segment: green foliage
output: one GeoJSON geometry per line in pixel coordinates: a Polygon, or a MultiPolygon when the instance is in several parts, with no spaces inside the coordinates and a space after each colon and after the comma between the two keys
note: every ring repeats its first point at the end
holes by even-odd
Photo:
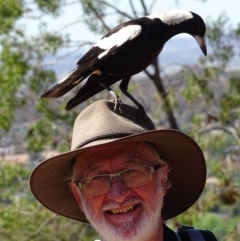
{"type": "Polygon", "coordinates": [[[61,7],[64,2],[64,0],[50,0],[52,1],[44,0],[35,0],[36,3],[39,8],[43,13],[48,14],[52,14],[56,16],[60,14],[61,12],[61,7]]]}
{"type": "Polygon", "coordinates": [[[238,119],[240,114],[239,108],[240,104],[240,77],[238,76],[234,76],[229,79],[229,92],[223,95],[223,97],[221,101],[221,106],[224,111],[222,111],[220,118],[226,122],[231,122],[235,120],[233,119],[238,119]]]}
{"type": "Polygon", "coordinates": [[[239,204],[240,198],[239,160],[240,148],[239,118],[240,114],[240,104],[239,99],[240,87],[239,71],[229,71],[228,67],[232,59],[237,53],[235,49],[237,36],[238,28],[234,29],[230,26],[228,17],[222,14],[216,21],[208,23],[207,30],[207,41],[210,52],[206,58],[200,60],[201,65],[194,68],[186,68],[181,71],[181,77],[185,84],[182,93],[189,106],[193,106],[191,113],[191,118],[189,123],[184,125],[185,130],[198,142],[203,150],[207,163],[208,176],[206,188],[199,201],[191,208],[186,212],[172,220],[172,225],[177,226],[182,223],[199,228],[212,230],[216,235],[219,241],[239,239],[239,234],[237,231],[240,221],[238,214],[232,211],[234,206],[239,204]]]}
{"type": "Polygon", "coordinates": [[[204,108],[209,110],[214,109],[217,114],[217,118],[221,120],[222,123],[229,123],[236,122],[240,113],[239,112],[240,103],[239,88],[239,72],[232,72],[226,82],[226,74],[228,71],[227,67],[232,59],[237,54],[234,45],[236,36],[232,36],[233,33],[238,31],[233,29],[229,26],[229,20],[227,16],[221,15],[216,21],[208,24],[208,28],[207,34],[210,50],[208,55],[205,59],[201,59],[201,68],[197,70],[187,69],[182,69],[182,79],[187,82],[187,86],[182,92],[187,101],[192,102],[200,101],[205,104],[204,108]],[[224,81],[225,85],[223,94],[219,95],[213,88],[214,86],[218,87],[224,81]]]}
{"type": "Polygon", "coordinates": [[[29,151],[34,152],[39,152],[45,150],[53,150],[57,149],[61,151],[65,151],[69,150],[69,146],[71,145],[71,137],[70,132],[72,128],[74,121],[76,117],[76,113],[72,112],[67,112],[65,109],[65,103],[55,106],[51,106],[49,102],[47,105],[48,100],[44,99],[40,99],[37,103],[36,108],[38,112],[43,114],[44,117],[31,126],[27,134],[26,141],[27,147],[29,151]]]}
{"type": "Polygon", "coordinates": [[[229,23],[230,21],[227,15],[222,13],[216,21],[212,22],[209,23],[207,27],[207,33],[208,43],[211,47],[212,53],[208,54],[207,58],[202,60],[203,63],[208,61],[208,62],[212,64],[217,64],[220,68],[225,68],[232,58],[234,54],[233,41],[232,43],[233,38],[232,33],[234,31],[229,23]]]}
{"type": "MultiPolygon", "coordinates": [[[[193,99],[198,98],[205,97],[207,101],[213,98],[213,91],[208,87],[207,82],[210,82],[212,78],[215,74],[215,69],[213,68],[207,67],[207,68],[203,70],[203,73],[199,73],[195,74],[196,73],[191,73],[191,76],[188,76],[188,84],[190,87],[191,88],[187,88],[183,91],[183,95],[190,103],[193,99]]],[[[184,69],[182,73],[182,74],[184,78],[185,71],[184,69]]]]}
{"type": "MultiPolygon", "coordinates": [[[[0,96],[0,129],[8,131],[11,126],[11,122],[13,119],[15,109],[25,105],[31,98],[35,98],[52,83],[56,81],[56,77],[54,71],[45,67],[43,63],[46,56],[50,54],[55,55],[58,49],[68,43],[68,38],[56,33],[46,31],[44,23],[41,24],[39,29],[40,31],[38,36],[27,36],[23,28],[17,25],[17,19],[32,11],[30,8],[24,7],[22,2],[10,0],[12,1],[3,1],[0,5],[0,10],[7,14],[6,18],[0,18],[0,22],[2,21],[0,36],[0,54],[0,77],[1,81],[0,96]],[[27,95],[29,99],[25,99],[27,95]]],[[[45,7],[50,9],[50,1],[40,1],[38,2],[43,8],[45,7]]],[[[56,3],[60,8],[61,1],[54,1],[51,5],[52,8],[57,8],[56,3]]]]}
{"type": "Polygon", "coordinates": [[[23,48],[18,48],[20,47],[17,43],[17,39],[22,37],[22,31],[18,31],[11,37],[4,37],[0,42],[2,46],[0,61],[0,76],[1,80],[0,99],[1,105],[0,110],[0,114],[1,124],[0,128],[9,129],[11,122],[13,116],[14,108],[21,106],[24,101],[16,96],[16,98],[14,98],[16,92],[17,92],[19,85],[26,74],[28,70],[28,66],[26,56],[23,48]]]}
{"type": "Polygon", "coordinates": [[[84,21],[89,27],[92,32],[103,34],[101,33],[105,32],[111,28],[107,25],[107,24],[102,21],[98,21],[100,20],[105,16],[106,12],[106,6],[103,1],[95,0],[80,0],[82,7],[83,10],[87,17],[84,21]]]}
{"type": "Polygon", "coordinates": [[[0,7],[0,24],[1,28],[0,29],[0,34],[6,34],[12,29],[14,25],[16,20],[17,20],[22,16],[24,11],[23,2],[22,0],[1,0],[0,7]]]}
{"type": "Polygon", "coordinates": [[[238,222],[238,219],[236,218],[232,218],[234,219],[230,220],[229,225],[226,225],[226,223],[227,217],[221,217],[221,216],[214,213],[206,213],[203,215],[201,215],[202,222],[199,225],[199,222],[193,223],[193,225],[198,227],[199,229],[206,230],[211,230],[215,234],[219,241],[225,240],[229,240],[229,236],[227,239],[226,234],[227,233],[231,233],[234,229],[236,226],[238,222]]]}
{"type": "Polygon", "coordinates": [[[23,241],[43,241],[41,240],[50,241],[73,241],[80,240],[91,241],[96,238],[96,234],[89,225],[79,223],[57,215],[52,213],[40,205],[31,194],[28,187],[28,179],[30,172],[30,168],[28,167],[17,164],[7,164],[1,161],[0,166],[0,187],[1,191],[0,202],[0,236],[1,240],[16,241],[16,240],[23,241]],[[87,234],[88,238],[84,237],[87,234]]]}
{"type": "MultiPolygon", "coordinates": [[[[170,104],[165,108],[163,102],[157,94],[153,94],[153,103],[146,103],[150,115],[157,125],[161,123],[168,127],[163,114],[172,109],[182,130],[186,132],[196,140],[203,150],[207,161],[208,176],[205,189],[202,196],[192,208],[170,221],[172,226],[176,227],[181,224],[192,225],[197,228],[210,229],[215,232],[220,241],[232,241],[239,240],[240,211],[239,207],[240,195],[239,163],[240,147],[239,119],[240,113],[240,77],[238,70],[229,71],[229,66],[233,58],[239,53],[235,46],[240,36],[240,24],[234,28],[230,25],[231,21],[226,15],[221,15],[216,21],[212,21],[207,24],[207,42],[209,53],[206,58],[201,58],[197,66],[184,67],[177,75],[181,77],[179,81],[181,87],[175,89],[174,84],[167,87],[166,96],[170,104]]],[[[63,48],[74,45],[80,46],[80,42],[74,42],[62,31],[48,31],[44,16],[57,18],[72,1],[56,0],[35,0],[31,1],[11,0],[1,0],[0,5],[0,129],[1,134],[11,129],[16,111],[25,106],[33,106],[34,113],[37,117],[29,128],[25,140],[21,140],[31,154],[41,153],[41,151],[52,150],[65,151],[69,150],[72,126],[79,109],[77,108],[69,112],[65,110],[65,99],[53,100],[40,99],[40,95],[50,87],[58,78],[46,61],[49,56],[55,56],[63,48]],[[23,25],[19,25],[19,20],[26,19],[31,22],[31,17],[38,20],[37,33],[32,35],[27,34],[23,25]]],[[[34,198],[29,191],[27,182],[29,174],[29,167],[0,163],[0,226],[4,228],[0,230],[0,240],[32,240],[36,241],[49,240],[81,240],[88,241],[93,240],[96,235],[88,226],[67,219],[54,214],[42,207],[34,198]]],[[[118,1],[113,2],[98,0],[81,0],[80,2],[84,15],[83,21],[95,33],[105,33],[110,28],[137,15],[137,11],[132,10],[131,17],[127,12],[123,12],[117,7],[118,1]]],[[[100,97],[98,96],[86,102],[90,103],[100,97]]],[[[137,88],[133,84],[130,89],[138,89],[140,84],[137,88]]],[[[149,86],[144,86],[145,91],[149,86]]],[[[145,83],[150,82],[147,78],[145,83]]],[[[143,91],[139,90],[140,96],[143,91]]]]}

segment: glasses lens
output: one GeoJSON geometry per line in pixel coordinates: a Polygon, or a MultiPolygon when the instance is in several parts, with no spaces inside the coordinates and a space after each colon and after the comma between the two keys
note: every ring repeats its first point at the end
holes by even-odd
{"type": "Polygon", "coordinates": [[[142,185],[147,183],[151,181],[151,172],[150,167],[146,166],[142,166],[134,168],[121,172],[121,177],[125,185],[129,187],[134,187],[142,185]]]}
{"type": "Polygon", "coordinates": [[[88,195],[95,195],[108,192],[108,191],[110,187],[111,181],[111,177],[107,175],[100,175],[98,176],[97,176],[92,179],[88,178],[84,180],[82,184],[84,192],[88,195]]]}

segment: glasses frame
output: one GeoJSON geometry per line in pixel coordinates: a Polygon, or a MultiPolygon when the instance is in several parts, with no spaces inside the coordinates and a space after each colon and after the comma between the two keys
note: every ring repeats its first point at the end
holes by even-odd
{"type": "MultiPolygon", "coordinates": [[[[123,184],[127,187],[129,187],[124,182],[121,176],[122,173],[130,170],[134,169],[134,167],[115,173],[109,174],[97,175],[91,178],[92,179],[96,178],[97,177],[107,176],[111,177],[109,188],[108,190],[97,194],[87,194],[83,187],[83,185],[82,183],[86,180],[90,178],[88,177],[81,180],[82,181],[76,180],[74,181],[77,186],[86,194],[84,195],[91,196],[98,195],[108,193],[112,185],[112,178],[116,176],[118,176],[121,180],[123,184]]],[[[130,186],[130,188],[140,186],[148,183],[152,180],[152,176],[151,174],[155,172],[157,170],[163,165],[161,164],[157,164],[152,166],[144,165],[138,166],[135,168],[140,167],[148,167],[150,168],[150,172],[149,173],[151,176],[149,181],[141,184],[140,185],[130,186]]]]}

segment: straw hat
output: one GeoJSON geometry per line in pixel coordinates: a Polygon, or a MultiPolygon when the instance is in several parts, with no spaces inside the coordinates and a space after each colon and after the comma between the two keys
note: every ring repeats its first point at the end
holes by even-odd
{"type": "Polygon", "coordinates": [[[81,159],[81,153],[100,146],[106,146],[114,143],[147,142],[153,145],[165,161],[168,162],[171,168],[169,175],[171,186],[164,198],[164,205],[162,211],[162,219],[166,220],[176,216],[188,209],[200,196],[204,188],[206,177],[206,168],[204,156],[198,144],[191,138],[187,135],[179,131],[167,129],[156,130],[150,118],[146,116],[144,122],[138,122],[137,117],[137,108],[123,104],[121,106],[123,114],[114,111],[114,103],[110,101],[100,100],[89,106],[79,114],[74,124],[72,140],[71,151],[63,153],[42,162],[32,171],[29,182],[31,191],[38,201],[49,210],[66,217],[84,222],[88,222],[84,214],[80,209],[65,178],[70,174],[74,158],[77,154],[81,159]]]}

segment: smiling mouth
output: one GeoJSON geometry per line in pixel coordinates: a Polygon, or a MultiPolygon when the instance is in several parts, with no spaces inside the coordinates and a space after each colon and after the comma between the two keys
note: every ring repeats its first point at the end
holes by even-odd
{"type": "Polygon", "coordinates": [[[127,207],[116,209],[108,210],[107,213],[112,214],[118,214],[125,213],[131,211],[137,207],[138,205],[139,204],[135,204],[127,207]]]}

